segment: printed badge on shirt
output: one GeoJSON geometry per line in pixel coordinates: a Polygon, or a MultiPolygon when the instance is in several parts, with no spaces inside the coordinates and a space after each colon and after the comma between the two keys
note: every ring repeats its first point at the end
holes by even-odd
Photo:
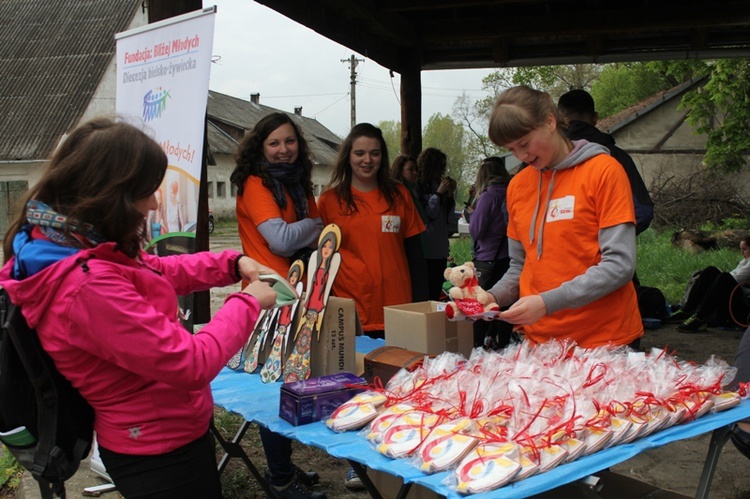
{"type": "Polygon", "coordinates": [[[574,219],[575,196],[570,195],[560,198],[551,200],[547,212],[546,222],[553,222],[563,220],[574,219]]]}
{"type": "Polygon", "coordinates": [[[400,232],[401,219],[400,216],[392,215],[383,215],[381,218],[381,231],[385,233],[396,233],[400,232]]]}

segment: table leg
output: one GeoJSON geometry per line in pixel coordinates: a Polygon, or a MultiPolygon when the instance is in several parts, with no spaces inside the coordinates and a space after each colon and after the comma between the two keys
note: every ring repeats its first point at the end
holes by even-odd
{"type": "Polygon", "coordinates": [[[261,475],[250,459],[241,447],[240,443],[245,434],[250,427],[250,422],[245,420],[231,441],[224,439],[212,421],[211,424],[211,430],[219,444],[224,451],[224,455],[217,466],[220,474],[224,471],[230,459],[235,458],[240,458],[269,498],[273,497],[269,484],[261,475]]]}
{"type": "Polygon", "coordinates": [[[727,425],[727,426],[713,430],[708,451],[703,470],[696,494],[696,499],[707,499],[713,477],[720,455],[721,450],[731,435],[733,425],[727,425]]]}
{"type": "Polygon", "coordinates": [[[405,499],[407,496],[411,488],[412,484],[413,483],[404,483],[400,489],[396,497],[396,499],[405,499]]]}
{"type": "MultiPolygon", "coordinates": [[[[355,461],[351,460],[347,460],[360,478],[368,493],[373,499],[382,499],[381,495],[368,475],[366,467],[355,461]]],[[[404,483],[401,487],[395,499],[405,499],[411,489],[412,483],[404,483]]]]}

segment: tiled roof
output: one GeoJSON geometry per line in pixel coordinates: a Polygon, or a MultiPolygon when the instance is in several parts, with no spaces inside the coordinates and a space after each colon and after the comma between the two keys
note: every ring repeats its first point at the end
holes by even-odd
{"type": "Polygon", "coordinates": [[[609,117],[599,120],[596,126],[602,131],[606,133],[612,133],[662,104],[676,97],[684,95],[686,91],[703,82],[706,78],[697,78],[692,80],[678,85],[668,90],[660,91],[641,101],[609,117]]]}
{"type": "Polygon", "coordinates": [[[114,34],[126,29],[141,1],[135,0],[5,0],[0,3],[0,132],[0,160],[38,160],[47,158],[63,134],[81,118],[115,53],[114,34]]]}
{"type": "MultiPolygon", "coordinates": [[[[252,129],[255,124],[266,115],[281,111],[274,108],[210,90],[208,98],[207,113],[210,124],[208,128],[208,140],[211,154],[220,153],[233,155],[236,151],[236,141],[227,133],[221,130],[220,125],[228,125],[232,128],[244,131],[252,129]]],[[[315,163],[326,165],[333,165],[341,139],[315,119],[287,112],[299,126],[310,147],[315,163]]]]}

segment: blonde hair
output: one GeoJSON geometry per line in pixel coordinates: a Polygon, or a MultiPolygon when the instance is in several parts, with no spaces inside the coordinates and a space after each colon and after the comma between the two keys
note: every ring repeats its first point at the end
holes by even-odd
{"type": "Polygon", "coordinates": [[[489,136],[493,143],[501,147],[522,137],[545,123],[550,114],[559,122],[559,115],[553,99],[549,94],[524,86],[516,86],[503,91],[496,99],[489,124],[489,136]]]}

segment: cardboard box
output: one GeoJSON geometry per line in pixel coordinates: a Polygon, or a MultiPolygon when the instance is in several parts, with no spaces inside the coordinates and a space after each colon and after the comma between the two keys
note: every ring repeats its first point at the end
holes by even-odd
{"type": "MultiPolygon", "coordinates": [[[[537,499],[588,499],[595,497],[602,499],[665,499],[690,499],[688,496],[664,489],[609,471],[602,471],[595,474],[601,478],[601,489],[598,493],[584,485],[583,481],[576,481],[539,494],[533,497],[537,499]]],[[[372,469],[368,469],[368,475],[382,497],[397,497],[404,479],[372,469]]],[[[437,499],[445,497],[417,484],[413,484],[404,499],[437,499]]]]}
{"type": "MultiPolygon", "coordinates": [[[[403,484],[403,479],[400,477],[369,468],[366,472],[382,497],[387,498],[400,497],[398,495],[403,484]]],[[[441,499],[445,497],[433,491],[418,484],[412,484],[407,495],[403,499],[441,499]]]]}
{"type": "Polygon", "coordinates": [[[687,499],[691,497],[671,491],[610,471],[605,470],[593,474],[585,479],[567,484],[534,496],[538,499],[585,499],[595,497],[602,499],[687,499]],[[596,483],[598,491],[591,487],[591,483],[596,483]]]}
{"type": "Polygon", "coordinates": [[[362,334],[362,329],[353,299],[330,296],[327,303],[324,317],[320,328],[319,339],[314,337],[311,346],[311,377],[318,377],[339,372],[356,372],[355,337],[362,334]]]}
{"type": "Polygon", "coordinates": [[[458,352],[468,358],[473,346],[473,323],[469,321],[449,321],[445,316],[444,310],[445,304],[441,302],[429,301],[384,307],[385,329],[385,341],[386,345],[398,346],[410,350],[437,355],[446,351],[458,352]]]}
{"type": "Polygon", "coordinates": [[[366,388],[366,380],[349,372],[343,372],[310,379],[282,384],[280,391],[280,399],[279,416],[295,426],[311,423],[328,417],[341,405],[366,388]]]}
{"type": "Polygon", "coordinates": [[[387,385],[390,380],[396,373],[402,369],[412,371],[423,364],[424,360],[428,355],[398,347],[386,345],[375,349],[368,353],[364,358],[364,373],[363,377],[370,383],[374,383],[377,377],[383,385],[387,385]]]}
{"type": "Polygon", "coordinates": [[[365,358],[366,354],[357,352],[355,352],[355,369],[353,372],[357,375],[363,377],[365,370],[365,358]]]}

